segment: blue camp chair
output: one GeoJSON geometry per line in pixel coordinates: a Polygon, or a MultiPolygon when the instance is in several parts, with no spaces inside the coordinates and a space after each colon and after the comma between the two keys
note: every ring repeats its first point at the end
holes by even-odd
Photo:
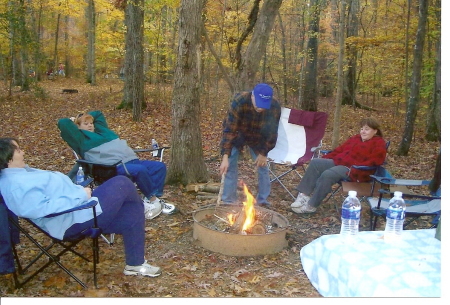
{"type": "Polygon", "coordinates": [[[92,240],[93,279],[95,287],[97,287],[97,265],[99,261],[99,254],[98,237],[102,234],[101,229],[97,226],[96,207],[98,201],[92,200],[80,206],[64,211],[44,216],[50,218],[84,209],[92,209],[94,221],[93,227],[82,231],[76,237],[68,239],[59,239],[52,236],[38,226],[30,219],[22,217],[18,217],[8,209],[1,195],[0,196],[0,227],[1,231],[0,256],[0,274],[13,274],[14,280],[15,288],[21,288],[48,267],[55,264],[84,288],[89,287],[65,266],[61,261],[62,256],[67,253],[71,253],[88,262],[92,260],[74,249],[82,241],[88,238],[92,240]],[[16,250],[16,245],[20,243],[19,232],[33,243],[38,254],[31,259],[25,261],[21,251],[25,251],[29,253],[35,250],[34,248],[27,247],[20,250],[16,250]],[[31,275],[26,272],[33,269],[31,275]],[[48,257],[47,261],[42,258],[48,257]],[[42,235],[48,237],[43,239],[42,235]]]}
{"type": "MultiPolygon", "coordinates": [[[[389,201],[392,197],[396,187],[414,187],[429,186],[432,180],[419,180],[397,179],[389,175],[371,175],[373,182],[373,191],[379,195],[365,197],[362,199],[370,205],[370,229],[375,230],[376,228],[378,217],[386,217],[386,211],[389,204],[389,201]],[[375,185],[379,185],[379,189],[376,189],[375,185]]],[[[403,196],[406,206],[404,228],[408,226],[414,220],[422,216],[429,216],[433,217],[431,224],[431,228],[437,227],[440,218],[441,210],[441,201],[440,188],[435,192],[431,193],[428,195],[421,195],[410,192],[403,192],[403,196]]]]}

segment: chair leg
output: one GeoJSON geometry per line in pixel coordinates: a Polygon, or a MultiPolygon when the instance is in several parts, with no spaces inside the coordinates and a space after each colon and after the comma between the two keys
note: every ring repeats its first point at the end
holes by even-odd
{"type": "Polygon", "coordinates": [[[97,264],[99,261],[99,249],[98,238],[96,237],[91,239],[93,240],[93,268],[94,284],[95,288],[98,288],[97,281],[97,264]]]}
{"type": "Polygon", "coordinates": [[[280,179],[293,171],[301,178],[303,177],[297,172],[295,167],[293,167],[289,170],[285,172],[278,176],[273,172],[269,165],[268,166],[269,171],[274,177],[275,178],[270,179],[270,183],[277,181],[285,190],[295,201],[296,198],[288,189],[282,182],[280,179]]]}

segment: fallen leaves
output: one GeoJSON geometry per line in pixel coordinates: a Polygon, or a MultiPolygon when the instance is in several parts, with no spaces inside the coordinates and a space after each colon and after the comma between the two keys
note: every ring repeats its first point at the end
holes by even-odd
{"type": "MultiPolygon", "coordinates": [[[[281,186],[275,183],[271,192],[271,208],[288,218],[290,226],[287,238],[289,246],[276,254],[256,257],[232,257],[210,252],[194,244],[192,236],[192,213],[205,203],[195,200],[195,194],[186,193],[183,186],[165,186],[165,196],[180,208],[180,213],[171,216],[161,215],[146,223],[146,259],[153,265],[160,266],[163,271],[161,276],[154,278],[124,276],[122,272],[125,263],[122,237],[117,235],[115,244],[111,247],[100,240],[99,289],[82,290],[79,285],[63,274],[44,271],[39,279],[31,281],[23,289],[15,290],[11,288],[11,277],[0,276],[0,291],[2,296],[115,297],[320,297],[303,271],[299,255],[301,248],[319,236],[338,233],[340,228],[340,218],[335,209],[335,204],[339,197],[321,205],[316,214],[306,217],[292,213],[289,208],[292,199],[281,186]]],[[[143,122],[131,122],[131,112],[116,109],[123,83],[112,80],[94,87],[81,83],[69,86],[78,88],[79,94],[68,96],[59,94],[61,87],[68,86],[77,80],[58,80],[40,85],[50,94],[46,101],[33,97],[33,93],[20,93],[20,99],[14,95],[0,103],[2,136],[19,137],[26,152],[25,158],[30,166],[67,172],[72,168],[74,158],[60,137],[56,126],[57,118],[71,116],[80,111],[100,109],[106,114],[109,124],[133,147],[149,148],[151,137],[162,143],[169,144],[171,137],[171,122],[170,99],[153,102],[143,111],[143,122]],[[115,93],[110,95],[110,85],[115,93]]],[[[391,153],[388,157],[388,164],[394,175],[403,178],[425,179],[431,177],[434,166],[437,143],[422,142],[412,146],[408,157],[398,157],[391,153]]],[[[211,119],[210,109],[203,109],[202,136],[206,163],[212,178],[211,184],[220,182],[219,173],[220,157],[218,144],[221,136],[221,120],[227,110],[229,101],[219,101],[218,113],[211,119]]],[[[362,111],[356,113],[350,108],[344,107],[342,116],[353,118],[342,122],[342,139],[354,134],[356,121],[369,114],[362,111]]],[[[392,140],[391,152],[395,146],[401,130],[389,108],[385,107],[386,113],[375,114],[383,117],[383,125],[390,126],[386,137],[392,140]]],[[[252,163],[242,160],[239,166],[240,176],[252,190],[257,190],[257,178],[252,163]]],[[[93,285],[90,265],[73,260],[68,256],[68,266],[93,285]]],[[[299,181],[296,175],[286,176],[286,185],[293,190],[299,181]]],[[[23,241],[19,248],[27,256],[36,251],[23,241]]],[[[330,147],[332,128],[328,128],[324,140],[324,150],[330,147]]],[[[361,227],[368,221],[368,213],[364,210],[361,227]]],[[[164,154],[164,159],[170,167],[170,154],[164,154]]],[[[90,251],[90,244],[84,244],[82,250],[90,251]]],[[[418,142],[421,135],[421,130],[415,133],[418,142]]],[[[326,108],[327,101],[323,100],[320,107],[326,108]]],[[[332,126],[332,115],[328,126],[332,126]]],[[[156,89],[149,87],[148,92],[156,89]]]]}

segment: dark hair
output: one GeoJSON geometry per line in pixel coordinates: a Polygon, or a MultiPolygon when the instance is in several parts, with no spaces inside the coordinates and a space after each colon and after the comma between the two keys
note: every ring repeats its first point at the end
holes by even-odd
{"type": "Polygon", "coordinates": [[[373,129],[376,129],[377,131],[376,135],[380,136],[380,137],[384,136],[382,134],[381,128],[380,130],[380,125],[376,119],[372,118],[368,117],[370,118],[366,118],[360,121],[360,127],[362,127],[366,125],[373,129]]]}
{"type": "Polygon", "coordinates": [[[14,153],[17,148],[17,146],[12,142],[14,141],[18,144],[18,140],[14,138],[0,138],[0,171],[4,169],[4,168],[8,168],[8,162],[13,159],[13,157],[14,153]]]}

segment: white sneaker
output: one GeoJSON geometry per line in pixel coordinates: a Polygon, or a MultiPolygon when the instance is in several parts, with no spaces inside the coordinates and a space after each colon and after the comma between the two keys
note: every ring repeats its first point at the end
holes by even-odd
{"type": "Polygon", "coordinates": [[[296,199],[291,205],[292,208],[297,208],[301,207],[305,205],[309,202],[310,198],[309,196],[302,194],[304,193],[299,193],[296,199]]]}
{"type": "Polygon", "coordinates": [[[292,211],[298,214],[304,214],[315,213],[317,209],[316,207],[312,207],[307,204],[300,207],[291,207],[292,211]]]}
{"type": "Polygon", "coordinates": [[[153,219],[161,214],[162,210],[162,206],[158,199],[157,200],[150,202],[149,199],[145,198],[143,200],[144,208],[145,219],[153,219]]]}
{"type": "Polygon", "coordinates": [[[123,272],[126,275],[139,275],[152,277],[156,277],[160,275],[161,273],[161,268],[159,267],[153,266],[148,264],[146,260],[145,261],[142,265],[136,266],[132,266],[126,265],[123,272]]]}
{"type": "Polygon", "coordinates": [[[158,199],[160,203],[162,206],[162,213],[167,215],[171,215],[176,213],[178,211],[176,207],[172,204],[167,202],[163,199],[158,199]]]}

